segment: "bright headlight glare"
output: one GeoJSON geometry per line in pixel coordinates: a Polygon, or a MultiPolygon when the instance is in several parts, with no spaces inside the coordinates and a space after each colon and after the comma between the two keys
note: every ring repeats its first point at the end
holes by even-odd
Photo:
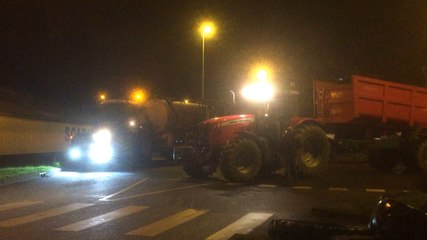
{"type": "Polygon", "coordinates": [[[130,128],[131,127],[135,127],[136,123],[135,120],[130,120],[129,123],[130,128]]]}
{"type": "Polygon", "coordinates": [[[261,83],[252,84],[245,86],[242,91],[242,94],[244,98],[251,101],[262,102],[271,101],[274,96],[274,90],[272,85],[264,82],[259,82],[261,83]]]}
{"type": "Polygon", "coordinates": [[[77,159],[81,158],[82,154],[81,150],[77,147],[73,147],[75,148],[71,148],[68,153],[70,158],[73,160],[77,160],[77,159]]]}
{"type": "Polygon", "coordinates": [[[112,137],[111,132],[107,129],[101,129],[92,135],[93,139],[95,143],[106,143],[110,142],[112,137]]]}
{"type": "Polygon", "coordinates": [[[112,159],[113,155],[113,150],[110,144],[101,144],[93,143],[95,144],[91,144],[89,150],[89,157],[94,163],[101,164],[109,162],[112,159]]]}

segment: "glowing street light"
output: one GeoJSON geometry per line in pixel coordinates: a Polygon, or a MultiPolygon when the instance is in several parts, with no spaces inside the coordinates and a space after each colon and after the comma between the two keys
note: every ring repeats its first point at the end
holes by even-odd
{"type": "Polygon", "coordinates": [[[107,98],[107,94],[105,93],[100,93],[98,97],[99,101],[102,102],[106,100],[107,98]]]}
{"type": "Polygon", "coordinates": [[[148,92],[146,90],[139,88],[137,88],[132,90],[130,97],[133,102],[137,104],[141,104],[147,101],[148,99],[148,92]]]}
{"type": "Polygon", "coordinates": [[[202,38],[202,69],[201,96],[203,101],[205,99],[204,82],[204,65],[205,59],[204,55],[205,49],[205,38],[207,38],[211,37],[215,34],[216,30],[216,29],[213,23],[211,22],[203,22],[200,26],[199,30],[201,34],[202,38]]]}

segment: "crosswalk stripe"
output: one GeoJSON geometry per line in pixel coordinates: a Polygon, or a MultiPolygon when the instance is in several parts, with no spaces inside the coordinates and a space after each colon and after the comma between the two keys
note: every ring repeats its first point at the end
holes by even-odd
{"type": "Polygon", "coordinates": [[[79,203],[75,203],[69,205],[49,210],[21,217],[19,217],[3,221],[0,221],[0,227],[13,227],[19,225],[36,221],[56,216],[64,214],[73,211],[91,206],[92,204],[79,203]]]}
{"type": "Polygon", "coordinates": [[[152,237],[171,229],[193,219],[208,212],[210,210],[206,210],[202,209],[200,210],[190,209],[185,210],[171,216],[143,227],[139,228],[127,233],[127,235],[148,236],[152,237]]]}
{"type": "Polygon", "coordinates": [[[127,206],[129,207],[122,208],[105,214],[78,222],[68,225],[56,229],[54,230],[61,231],[73,231],[75,232],[84,230],[101,224],[121,218],[135,213],[139,212],[148,208],[147,206],[127,206]]]}
{"type": "Polygon", "coordinates": [[[41,201],[30,201],[27,200],[23,201],[11,203],[0,205],[0,212],[3,211],[19,208],[28,206],[38,204],[43,202],[41,201]]]}
{"type": "Polygon", "coordinates": [[[207,240],[224,240],[229,239],[232,235],[237,234],[245,234],[249,233],[252,229],[266,221],[269,218],[274,214],[270,213],[249,213],[244,216],[221,230],[208,237],[207,240]]]}

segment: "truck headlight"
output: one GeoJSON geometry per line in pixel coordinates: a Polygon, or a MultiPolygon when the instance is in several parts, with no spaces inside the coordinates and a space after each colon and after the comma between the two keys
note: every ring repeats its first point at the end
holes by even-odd
{"type": "Polygon", "coordinates": [[[93,141],[96,143],[105,144],[110,142],[112,137],[110,130],[106,129],[100,129],[92,135],[93,141]]]}
{"type": "Polygon", "coordinates": [[[99,164],[107,163],[107,162],[111,161],[111,160],[113,156],[113,149],[111,145],[110,144],[106,144],[94,143],[90,145],[89,150],[89,157],[92,162],[99,164]]]}
{"type": "Polygon", "coordinates": [[[112,159],[113,155],[113,149],[111,143],[112,135],[109,129],[101,129],[97,131],[92,135],[93,141],[93,142],[89,147],[89,151],[88,155],[91,161],[98,164],[101,164],[109,162],[112,159]]]}
{"type": "Polygon", "coordinates": [[[82,152],[80,148],[78,147],[75,147],[71,148],[68,152],[69,158],[72,160],[77,160],[81,158],[82,156],[82,152]]]}

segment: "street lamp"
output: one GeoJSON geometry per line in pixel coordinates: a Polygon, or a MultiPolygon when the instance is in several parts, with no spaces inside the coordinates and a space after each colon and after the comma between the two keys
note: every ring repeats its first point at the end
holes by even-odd
{"type": "Polygon", "coordinates": [[[212,37],[215,33],[215,27],[213,23],[211,22],[203,22],[200,26],[199,30],[201,34],[202,38],[202,76],[201,97],[203,101],[205,99],[204,82],[204,65],[205,59],[204,55],[205,43],[205,38],[207,38],[212,37]]]}
{"type": "Polygon", "coordinates": [[[103,92],[99,93],[98,99],[100,103],[101,101],[101,103],[104,102],[107,98],[107,94],[103,92]]]}

